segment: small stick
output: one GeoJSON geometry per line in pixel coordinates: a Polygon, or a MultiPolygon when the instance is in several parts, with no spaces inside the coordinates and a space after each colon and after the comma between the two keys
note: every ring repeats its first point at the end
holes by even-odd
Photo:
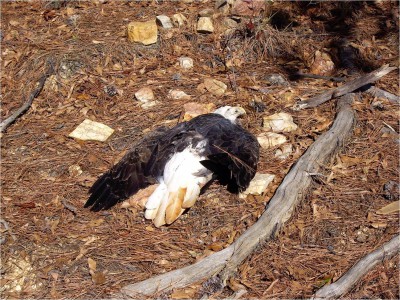
{"type": "Polygon", "coordinates": [[[4,132],[15,120],[26,112],[31,106],[34,99],[39,95],[42,90],[47,79],[53,72],[54,74],[54,67],[52,62],[49,62],[49,67],[47,71],[44,75],[42,75],[38,82],[38,86],[36,88],[30,95],[27,101],[9,117],[0,123],[0,132],[4,132]]]}

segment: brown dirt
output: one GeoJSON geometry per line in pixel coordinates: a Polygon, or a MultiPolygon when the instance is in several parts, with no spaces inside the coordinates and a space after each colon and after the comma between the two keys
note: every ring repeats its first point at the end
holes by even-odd
{"type": "MultiPolygon", "coordinates": [[[[257,220],[274,191],[290,168],[319,134],[327,129],[334,118],[335,105],[334,100],[314,109],[296,112],[290,109],[294,101],[314,95],[337,84],[326,80],[304,79],[294,80],[287,86],[269,85],[264,76],[273,73],[280,73],[291,79],[295,68],[307,72],[311,55],[316,49],[330,52],[337,67],[335,76],[370,70],[385,63],[398,62],[398,6],[396,2],[359,2],[343,4],[339,2],[312,5],[303,3],[275,3],[260,17],[243,18],[238,31],[230,38],[220,38],[220,16],[216,21],[217,33],[206,35],[196,33],[194,24],[198,11],[214,5],[210,3],[194,4],[163,2],[66,2],[2,2],[2,30],[1,117],[5,118],[23,103],[46,68],[46,61],[51,58],[55,63],[57,74],[47,80],[46,86],[27,113],[16,121],[2,136],[1,159],[1,214],[11,230],[1,233],[6,239],[1,248],[1,290],[3,298],[103,298],[127,284],[190,264],[214,251],[224,248],[257,220]],[[178,121],[185,101],[167,99],[166,95],[171,88],[181,89],[192,96],[193,101],[220,105],[241,104],[249,112],[242,124],[256,135],[261,132],[262,116],[282,111],[292,114],[300,129],[287,135],[295,150],[288,159],[282,161],[273,156],[276,149],[262,150],[259,171],[276,174],[276,179],[265,197],[250,197],[244,200],[228,193],[223,187],[213,184],[191,210],[170,226],[157,229],[144,219],[142,210],[116,208],[100,213],[93,213],[82,207],[87,198],[87,191],[96,178],[116,161],[135,139],[168,120],[178,121]],[[146,47],[133,44],[126,40],[126,25],[133,20],[146,20],[158,14],[170,15],[181,11],[188,19],[188,26],[168,31],[160,30],[159,43],[146,47]],[[67,136],[85,118],[104,123],[116,130],[108,142],[80,142],[67,136]],[[229,85],[228,92],[219,98],[195,89],[207,76],[221,80],[229,85]],[[142,86],[151,87],[160,103],[155,107],[144,111],[134,99],[134,93],[142,86]],[[341,62],[340,46],[344,38],[358,51],[351,67],[341,62]],[[180,55],[194,58],[196,68],[183,72],[176,64],[180,55]],[[256,96],[266,104],[265,112],[258,113],[248,104],[256,96]],[[97,278],[89,274],[88,257],[97,263],[97,278]],[[72,165],[79,165],[83,173],[77,176],[68,171],[72,165]],[[111,97],[103,89],[113,85],[119,93],[111,97]],[[234,58],[235,67],[225,68],[224,60],[234,58]],[[277,29],[272,29],[266,21],[269,15],[277,29]],[[62,65],[73,72],[63,77],[62,65]],[[268,90],[268,94],[257,91],[257,86],[268,90]],[[75,25],[71,17],[79,15],[75,25]]],[[[357,122],[352,139],[327,165],[294,215],[275,239],[261,246],[240,268],[228,287],[214,297],[228,297],[239,283],[247,288],[246,298],[308,298],[324,284],[335,280],[360,258],[381,245],[399,232],[399,215],[376,215],[376,211],[390,202],[385,199],[384,183],[398,180],[398,107],[384,99],[375,99],[366,93],[354,106],[357,113],[357,122]]],[[[345,298],[399,298],[397,256],[369,272],[345,298]]],[[[398,73],[392,72],[376,84],[381,88],[398,95],[398,73]]],[[[202,295],[199,285],[184,290],[194,299],[202,295]]],[[[179,298],[183,294],[175,292],[170,297],[179,298]]]]}

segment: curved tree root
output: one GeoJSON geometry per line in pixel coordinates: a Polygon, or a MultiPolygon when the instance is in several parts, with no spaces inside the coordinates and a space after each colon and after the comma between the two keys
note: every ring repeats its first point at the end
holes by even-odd
{"type": "Polygon", "coordinates": [[[310,173],[317,173],[324,164],[351,135],[355,117],[351,104],[355,96],[354,94],[347,94],[339,99],[337,116],[330,130],[321,135],[309,148],[292,168],[286,176],[270,201],[266,210],[256,223],[245,232],[231,245],[223,250],[213,254],[192,265],[144,280],[144,281],[128,285],[122,288],[118,294],[113,295],[117,298],[140,298],[144,296],[150,296],[157,293],[166,292],[176,288],[180,288],[212,278],[214,282],[217,278],[222,288],[226,282],[236,271],[238,266],[262,243],[273,237],[282,226],[290,217],[295,207],[306,194],[312,180],[310,173]]]}
{"type": "Polygon", "coordinates": [[[317,291],[312,299],[335,299],[340,297],[347,293],[361,277],[366,274],[385,259],[389,259],[400,252],[400,236],[397,235],[388,242],[383,245],[379,248],[372,252],[367,255],[360,260],[341,277],[333,284],[327,285],[317,291]]]}

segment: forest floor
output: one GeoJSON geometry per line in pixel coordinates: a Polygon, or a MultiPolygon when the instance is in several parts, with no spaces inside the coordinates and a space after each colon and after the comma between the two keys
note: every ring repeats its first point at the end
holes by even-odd
{"type": "MultiPolygon", "coordinates": [[[[214,7],[214,2],[126,1],[34,1],[30,2],[2,2],[1,37],[1,115],[2,121],[25,102],[51,60],[55,67],[55,74],[47,79],[45,86],[28,111],[1,135],[1,261],[1,298],[50,298],[61,299],[106,298],[125,285],[191,264],[212,253],[228,246],[257,220],[287,172],[318,136],[329,128],[335,116],[335,99],[315,108],[296,111],[290,109],[295,103],[342,84],[328,79],[317,79],[295,76],[297,72],[319,74],[327,68],[334,77],[351,78],[387,64],[399,66],[398,1],[338,2],[276,2],[266,5],[265,9],[234,19],[237,25],[230,35],[224,34],[223,22],[230,13],[215,9],[213,17],[215,32],[207,34],[196,32],[197,15],[201,10],[214,7]],[[240,198],[217,184],[211,185],[190,210],[170,226],[156,228],[145,218],[142,210],[116,207],[96,214],[83,207],[90,187],[99,175],[110,168],[137,139],[158,126],[176,124],[184,113],[183,106],[186,102],[211,103],[217,105],[241,105],[248,112],[241,124],[255,135],[262,133],[262,117],[283,111],[292,115],[299,129],[285,134],[294,151],[284,160],[277,158],[275,152],[279,146],[262,150],[258,172],[275,174],[275,179],[263,197],[240,198]],[[158,15],[170,15],[181,13],[188,19],[183,26],[170,29],[159,28],[158,43],[148,46],[130,42],[125,31],[129,22],[153,19],[158,15]],[[81,141],[67,137],[86,118],[112,127],[116,132],[105,142],[81,141]],[[206,77],[226,82],[228,89],[223,95],[217,96],[197,88],[206,77]],[[133,94],[142,87],[151,87],[158,104],[144,110],[133,94]],[[172,100],[167,95],[172,88],[182,90],[191,96],[191,100],[172,100]],[[186,55],[194,60],[194,67],[186,71],[179,67],[178,58],[186,55]],[[90,274],[88,258],[96,262],[96,277],[90,274]],[[332,60],[314,62],[318,51],[332,60]],[[284,80],[272,83],[270,74],[280,74],[284,80]]],[[[209,297],[217,298],[230,297],[239,283],[248,291],[242,298],[310,298],[317,289],[336,280],[358,260],[399,233],[399,213],[379,215],[377,211],[398,198],[399,164],[399,105],[360,92],[361,97],[353,105],[358,119],[351,139],[324,167],[324,171],[276,238],[263,244],[243,263],[224,291],[209,297]]],[[[399,255],[381,264],[355,285],[346,298],[399,299],[399,255]]],[[[375,86],[399,96],[399,75],[397,69],[377,82],[375,86]]],[[[203,294],[199,284],[163,296],[173,298],[198,298],[203,294]]]]}

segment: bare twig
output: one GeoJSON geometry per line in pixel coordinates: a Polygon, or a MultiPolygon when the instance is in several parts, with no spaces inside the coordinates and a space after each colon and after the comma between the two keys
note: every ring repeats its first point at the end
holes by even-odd
{"type": "Polygon", "coordinates": [[[13,113],[6,119],[0,123],[0,132],[4,132],[16,119],[22,115],[29,109],[32,104],[33,100],[39,95],[42,90],[44,86],[45,82],[50,75],[54,73],[54,66],[52,62],[49,62],[49,66],[45,74],[41,76],[41,77],[37,83],[37,87],[34,90],[30,95],[27,101],[18,109],[13,113]]]}
{"type": "Polygon", "coordinates": [[[316,292],[313,299],[333,299],[342,297],[345,294],[353,287],[355,283],[359,280],[367,273],[384,260],[389,259],[400,252],[400,236],[397,235],[391,239],[391,240],[374,251],[370,253],[364,257],[359,261],[349,270],[333,284],[327,285],[320,289],[316,292]]]}
{"type": "Polygon", "coordinates": [[[283,181],[270,201],[266,210],[257,222],[252,226],[230,246],[192,265],[147,279],[147,280],[123,287],[116,298],[136,298],[145,295],[149,296],[159,292],[166,292],[175,288],[181,288],[212,277],[220,278],[223,287],[227,279],[233,275],[240,264],[262,243],[273,237],[276,233],[290,217],[295,207],[305,195],[312,180],[308,173],[317,173],[326,160],[341,146],[351,133],[355,117],[351,105],[355,94],[348,94],[340,99],[338,103],[338,112],[334,123],[329,131],[321,135],[292,168],[283,181]]]}
{"type": "Polygon", "coordinates": [[[396,67],[390,67],[387,65],[385,65],[380,68],[372,72],[354,79],[346,83],[339,87],[330,90],[307,100],[301,101],[295,104],[293,107],[294,110],[298,110],[317,106],[323,103],[332,99],[346,94],[354,91],[365,85],[376,81],[390,72],[398,68],[396,67]]]}
{"type": "Polygon", "coordinates": [[[66,209],[72,212],[74,216],[77,215],[77,208],[74,206],[70,204],[65,200],[62,200],[62,203],[66,209]]]}

